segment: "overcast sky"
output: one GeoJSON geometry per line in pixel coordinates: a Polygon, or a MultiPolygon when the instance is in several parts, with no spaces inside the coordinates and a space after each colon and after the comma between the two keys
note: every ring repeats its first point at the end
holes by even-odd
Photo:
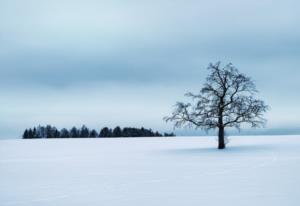
{"type": "Polygon", "coordinates": [[[18,0],[0,0],[0,138],[20,137],[24,128],[42,124],[51,124],[60,127],[78,126],[85,124],[90,127],[99,128],[105,126],[143,126],[164,131],[172,130],[172,125],[164,123],[161,118],[170,113],[175,102],[186,98],[182,95],[187,91],[196,91],[200,89],[207,74],[207,66],[209,62],[221,61],[225,63],[231,62],[244,73],[250,75],[255,81],[260,91],[259,95],[272,107],[267,116],[268,120],[267,129],[293,129],[300,128],[300,2],[296,0],[254,0],[250,1],[230,0],[223,1],[212,0],[208,1],[200,0],[153,0],[149,1],[117,0],[101,1],[91,0],[73,1],[59,0],[18,0]]]}

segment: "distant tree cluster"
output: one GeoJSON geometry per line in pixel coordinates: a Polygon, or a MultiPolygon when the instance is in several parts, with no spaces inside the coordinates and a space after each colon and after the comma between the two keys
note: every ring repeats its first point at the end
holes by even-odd
{"type": "Polygon", "coordinates": [[[122,129],[122,128],[118,126],[113,129],[106,127],[102,128],[99,133],[95,129],[91,129],[91,130],[84,125],[80,128],[73,127],[69,130],[65,128],[58,130],[56,127],[49,125],[45,126],[40,126],[32,128],[26,129],[23,134],[23,139],[47,138],[89,138],[104,137],[102,138],[111,137],[160,137],[164,136],[167,137],[176,135],[173,133],[166,133],[162,134],[158,132],[154,132],[150,129],[140,128],[126,127],[122,129]]]}

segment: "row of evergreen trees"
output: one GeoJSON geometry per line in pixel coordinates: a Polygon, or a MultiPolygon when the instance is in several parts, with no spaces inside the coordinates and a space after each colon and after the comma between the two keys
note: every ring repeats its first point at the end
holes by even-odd
{"type": "Polygon", "coordinates": [[[176,134],[172,133],[164,133],[164,135],[158,132],[153,132],[151,129],[139,128],[124,127],[123,129],[118,126],[113,129],[106,127],[102,128],[99,133],[94,129],[91,130],[84,125],[80,129],[73,127],[69,130],[65,128],[58,130],[56,127],[49,125],[45,126],[40,126],[32,128],[26,129],[23,134],[23,139],[46,138],[85,138],[108,137],[150,137],[173,136],[176,134]]]}

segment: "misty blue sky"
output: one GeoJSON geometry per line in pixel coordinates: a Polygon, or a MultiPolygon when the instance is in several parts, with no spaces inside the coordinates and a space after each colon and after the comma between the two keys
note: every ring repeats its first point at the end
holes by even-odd
{"type": "Polygon", "coordinates": [[[248,1],[232,0],[222,1],[212,0],[208,1],[200,0],[181,1],[177,0],[127,1],[114,0],[106,1],[86,0],[82,1],[48,0],[0,0],[0,138],[20,137],[24,128],[42,124],[52,124],[61,127],[79,126],[85,124],[90,127],[99,128],[105,126],[143,126],[164,131],[172,131],[172,125],[164,123],[161,118],[170,113],[175,102],[186,98],[182,94],[189,90],[194,92],[199,90],[207,74],[206,68],[209,62],[221,61],[225,63],[231,62],[244,73],[250,75],[255,81],[262,97],[271,108],[267,115],[268,120],[267,129],[274,129],[279,132],[285,129],[297,130],[300,126],[300,2],[296,0],[258,0],[248,1]]]}

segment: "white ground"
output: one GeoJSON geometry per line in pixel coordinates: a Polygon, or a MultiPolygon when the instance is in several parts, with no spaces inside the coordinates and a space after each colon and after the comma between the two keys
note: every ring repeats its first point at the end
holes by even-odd
{"type": "Polygon", "coordinates": [[[27,206],[139,206],[206,206],[216,205],[229,206],[235,205],[242,206],[300,206],[300,136],[279,136],[275,137],[233,137],[226,151],[215,150],[216,142],[214,137],[141,138],[119,139],[78,139],[22,140],[0,140],[0,205],[27,206]]]}

